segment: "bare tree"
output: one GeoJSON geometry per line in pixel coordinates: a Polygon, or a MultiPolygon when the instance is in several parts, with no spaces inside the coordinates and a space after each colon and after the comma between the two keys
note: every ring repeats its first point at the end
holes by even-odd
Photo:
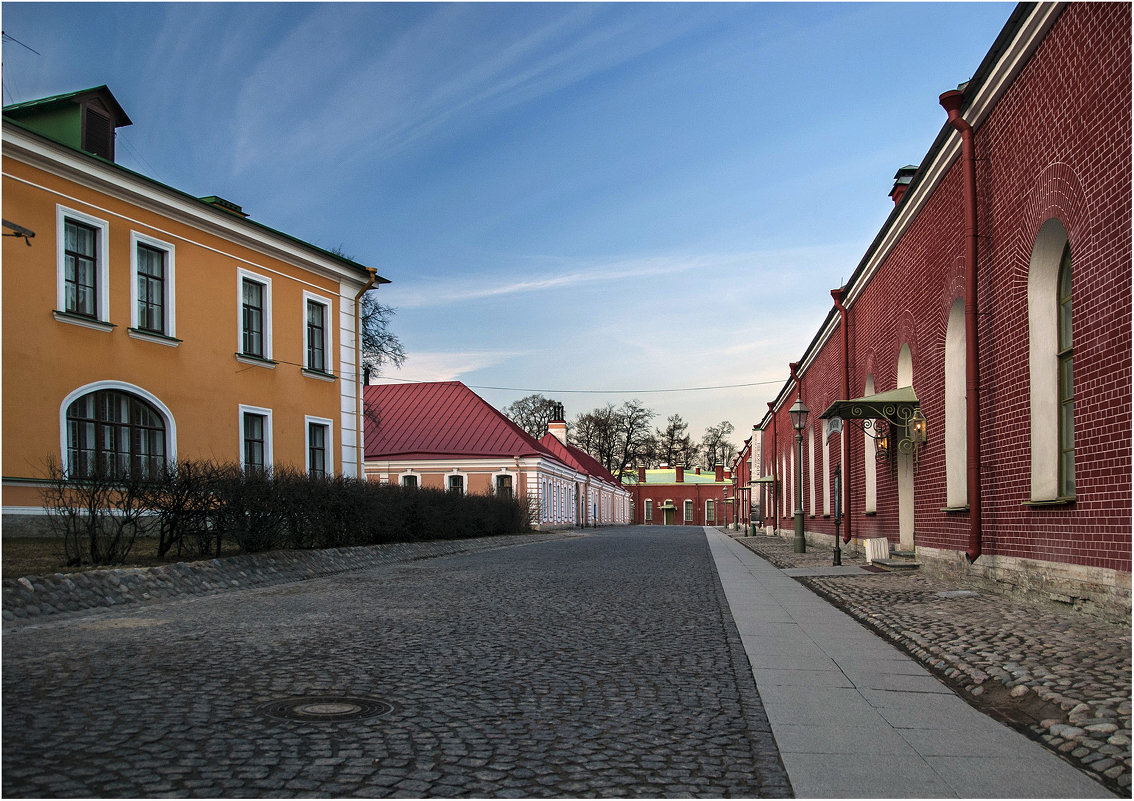
{"type": "Polygon", "coordinates": [[[707,428],[702,439],[702,445],[706,468],[711,469],[718,463],[727,464],[736,453],[736,448],[727,438],[734,432],[734,427],[729,421],[723,421],[718,424],[707,428]]]}
{"type": "Polygon", "coordinates": [[[404,363],[406,356],[402,344],[398,338],[390,329],[390,323],[396,312],[394,308],[379,302],[375,292],[368,292],[363,295],[360,305],[360,320],[362,361],[365,383],[369,383],[369,375],[380,373],[383,366],[389,364],[398,367],[404,363]]]}
{"type": "Polygon", "coordinates": [[[503,413],[511,420],[533,437],[538,439],[548,432],[548,423],[558,415],[559,403],[540,394],[533,394],[513,402],[503,409],[503,413]]]}
{"type": "Polygon", "coordinates": [[[656,413],[634,400],[617,407],[610,403],[586,413],[581,413],[576,417],[570,442],[591,455],[610,472],[621,478],[622,473],[639,460],[650,458],[654,449],[654,443],[650,428],[650,422],[656,413]]]}

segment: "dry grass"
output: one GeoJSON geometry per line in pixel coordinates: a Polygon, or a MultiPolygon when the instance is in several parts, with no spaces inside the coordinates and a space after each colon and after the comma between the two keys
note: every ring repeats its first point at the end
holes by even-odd
{"type": "MultiPolygon", "coordinates": [[[[157,555],[157,537],[139,537],[133,547],[126,562],[119,565],[89,565],[67,566],[64,559],[62,538],[49,537],[4,537],[0,543],[0,556],[2,560],[2,577],[6,579],[32,575],[60,573],[69,573],[116,567],[141,567],[175,563],[179,561],[193,561],[202,557],[170,555],[160,560],[157,555]]],[[[222,550],[222,556],[231,556],[240,552],[232,546],[227,544],[222,550]]]]}

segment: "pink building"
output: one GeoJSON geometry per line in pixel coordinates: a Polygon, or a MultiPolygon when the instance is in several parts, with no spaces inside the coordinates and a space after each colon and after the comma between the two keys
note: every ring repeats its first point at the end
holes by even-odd
{"type": "Polygon", "coordinates": [[[603,525],[626,522],[628,511],[627,495],[598,464],[588,465],[590,457],[556,438],[553,427],[540,443],[460,382],[377,385],[364,387],[365,474],[370,481],[481,494],[506,494],[529,499],[533,523],[538,528],[603,525]]]}

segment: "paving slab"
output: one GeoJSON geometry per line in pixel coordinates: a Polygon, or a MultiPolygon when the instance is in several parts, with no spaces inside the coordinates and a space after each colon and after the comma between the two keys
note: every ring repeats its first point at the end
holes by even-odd
{"type": "Polygon", "coordinates": [[[1090,777],[1021,734],[974,709],[910,657],[835,608],[781,570],[714,528],[704,529],[732,615],[735,621],[784,764],[797,798],[946,798],[950,797],[1107,798],[1114,795],[1090,777]]]}

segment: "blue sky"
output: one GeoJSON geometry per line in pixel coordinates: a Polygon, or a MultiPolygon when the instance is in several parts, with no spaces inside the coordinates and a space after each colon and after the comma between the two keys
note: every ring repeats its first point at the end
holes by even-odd
{"type": "Polygon", "coordinates": [[[389,378],[464,381],[497,407],[537,390],[564,403],[569,417],[603,404],[637,398],[664,417],[680,412],[695,435],[723,419],[734,423],[738,445],[772,400],[830,309],[830,292],[849,277],[893,206],[888,196],[896,168],[920,161],[945,121],[936,97],[971,77],[1013,9],[1012,3],[466,3],[444,4],[328,3],[3,3],[3,30],[39,55],[5,38],[4,104],[106,83],[135,123],[119,131],[119,162],[196,196],[216,194],[239,204],[258,221],[376,267],[394,283],[380,290],[410,358],[389,378]],[[756,386],[680,392],[658,390],[737,384],[756,386]]]}

